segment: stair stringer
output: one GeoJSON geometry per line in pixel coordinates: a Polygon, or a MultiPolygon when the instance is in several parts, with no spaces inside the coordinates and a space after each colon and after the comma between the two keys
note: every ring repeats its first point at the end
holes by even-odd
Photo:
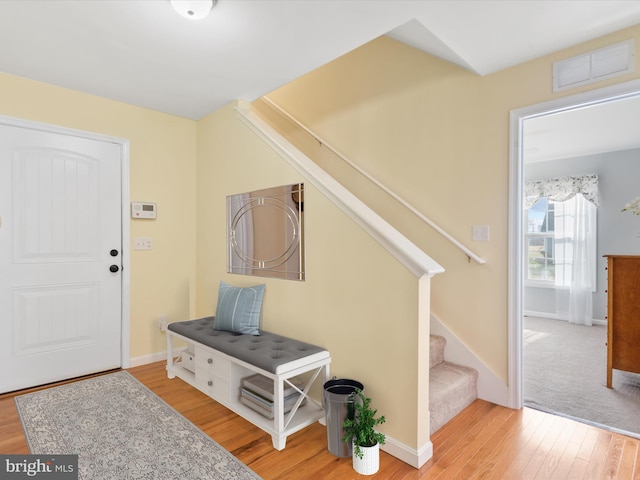
{"type": "Polygon", "coordinates": [[[438,318],[431,314],[430,319],[430,331],[432,335],[440,335],[446,339],[445,360],[476,369],[478,373],[478,398],[501,406],[510,407],[509,396],[509,388],[482,360],[473,353],[467,345],[463,342],[441,322],[438,318]]]}

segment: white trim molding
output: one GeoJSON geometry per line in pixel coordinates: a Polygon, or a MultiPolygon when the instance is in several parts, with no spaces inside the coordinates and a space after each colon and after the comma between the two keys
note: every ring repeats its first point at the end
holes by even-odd
{"type": "Polygon", "coordinates": [[[433,455],[433,445],[431,441],[429,441],[418,450],[413,449],[402,443],[386,435],[385,443],[380,448],[387,453],[397,458],[411,466],[418,469],[424,465],[433,455]]]}
{"type": "MultiPolygon", "coordinates": [[[[166,349],[165,351],[131,358],[129,367],[126,368],[131,368],[149,364],[162,361],[166,363],[167,358],[167,354],[166,349]]],[[[183,351],[187,348],[183,347],[181,348],[175,348],[173,352],[183,351]]]]}

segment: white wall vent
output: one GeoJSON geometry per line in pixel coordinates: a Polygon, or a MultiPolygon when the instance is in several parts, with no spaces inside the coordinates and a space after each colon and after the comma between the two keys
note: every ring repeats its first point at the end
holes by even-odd
{"type": "Polygon", "coordinates": [[[634,39],[626,41],[553,63],[553,91],[556,92],[600,81],[633,72],[635,68],[635,48],[634,39]]]}

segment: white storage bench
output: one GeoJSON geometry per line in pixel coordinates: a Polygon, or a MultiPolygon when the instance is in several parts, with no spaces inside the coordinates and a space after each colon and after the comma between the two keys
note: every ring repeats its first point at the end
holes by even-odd
{"type": "Polygon", "coordinates": [[[324,421],[324,410],[321,404],[307,395],[311,387],[319,377],[323,385],[329,378],[330,353],[320,347],[264,331],[258,336],[213,330],[213,316],[202,319],[173,323],[167,327],[167,378],[180,378],[268,433],[272,436],[273,446],[278,450],[285,449],[286,437],[319,420],[324,421]],[[241,403],[240,394],[242,379],[257,373],[272,379],[274,383],[274,419],[269,419],[241,403]],[[284,391],[289,385],[301,394],[289,413],[284,414],[284,391]],[[174,338],[181,339],[193,346],[193,355],[175,355],[173,343],[174,338]],[[290,379],[308,373],[306,383],[299,389],[290,379]]]}

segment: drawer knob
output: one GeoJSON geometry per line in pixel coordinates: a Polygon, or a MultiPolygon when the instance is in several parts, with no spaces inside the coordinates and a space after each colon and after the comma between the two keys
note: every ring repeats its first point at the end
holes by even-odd
{"type": "Polygon", "coordinates": [[[212,358],[208,358],[207,361],[208,364],[212,364],[213,363],[213,359],[212,358]]]}
{"type": "Polygon", "coordinates": [[[211,380],[209,380],[207,384],[208,384],[209,387],[213,386],[213,381],[211,380]]]}

